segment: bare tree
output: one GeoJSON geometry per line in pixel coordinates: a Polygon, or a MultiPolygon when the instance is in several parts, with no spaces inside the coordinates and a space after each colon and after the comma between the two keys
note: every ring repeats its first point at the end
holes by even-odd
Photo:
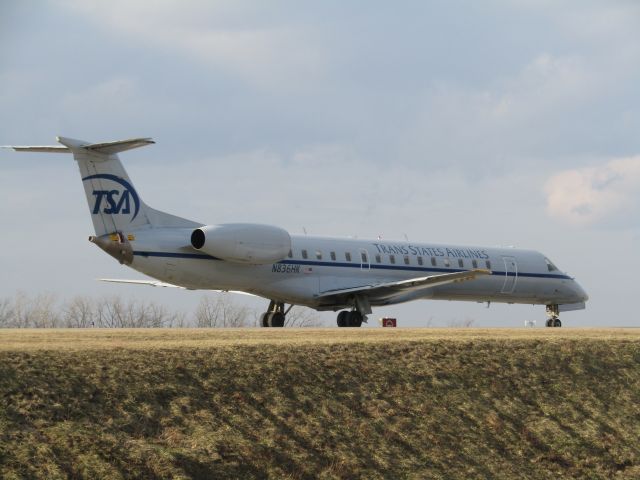
{"type": "Polygon", "coordinates": [[[310,328],[323,326],[323,323],[318,314],[318,313],[308,308],[295,306],[290,310],[286,316],[285,327],[308,327],[310,328]]]}
{"type": "Polygon", "coordinates": [[[151,322],[150,313],[150,306],[143,304],[139,304],[134,300],[129,300],[124,306],[122,318],[122,325],[127,328],[142,328],[149,327],[151,322]]]}
{"type": "Polygon", "coordinates": [[[55,295],[48,293],[38,295],[32,298],[22,292],[18,292],[13,302],[12,315],[12,319],[9,326],[15,328],[54,328],[60,326],[60,317],[58,313],[56,305],[57,301],[55,295]]]}
{"type": "Polygon", "coordinates": [[[18,292],[15,296],[13,304],[13,317],[11,327],[14,328],[27,328],[29,320],[29,300],[27,296],[24,292],[18,292]]]}
{"type": "Polygon", "coordinates": [[[203,296],[195,312],[195,320],[196,326],[202,328],[225,327],[233,327],[235,328],[247,326],[248,322],[249,309],[245,306],[235,304],[224,295],[218,295],[216,296],[203,296]]]}
{"type": "MultiPolygon", "coordinates": [[[[31,297],[21,291],[12,298],[0,299],[0,327],[9,328],[86,328],[94,326],[104,328],[150,328],[198,326],[211,328],[222,327],[239,327],[258,326],[258,316],[254,311],[246,306],[235,303],[229,295],[207,295],[202,297],[193,316],[188,317],[182,312],[172,310],[161,304],[152,302],[142,303],[134,299],[126,300],[118,296],[103,297],[96,299],[86,296],[77,296],[59,306],[53,294],[41,294],[31,297]]],[[[300,307],[295,307],[287,314],[285,327],[315,327],[322,326],[322,322],[316,312],[300,307]]]]}
{"type": "Polygon", "coordinates": [[[219,315],[217,302],[207,296],[203,296],[200,301],[195,313],[195,318],[196,326],[200,328],[212,328],[218,326],[217,323],[219,315]]]}
{"type": "Polygon", "coordinates": [[[474,325],[475,319],[470,318],[466,318],[462,320],[458,320],[454,319],[447,322],[447,327],[450,328],[470,328],[474,325]]]}
{"type": "Polygon", "coordinates": [[[165,325],[166,327],[173,328],[188,328],[192,326],[192,321],[191,323],[184,312],[173,312],[165,325]]]}
{"type": "Polygon", "coordinates": [[[101,299],[100,306],[99,326],[109,328],[121,328],[125,327],[124,312],[125,308],[122,301],[119,297],[114,296],[109,298],[101,299]]]}
{"type": "Polygon", "coordinates": [[[55,295],[50,293],[46,293],[37,295],[34,300],[33,311],[34,326],[38,328],[57,328],[61,326],[61,320],[57,304],[57,299],[55,295]]]}
{"type": "Polygon", "coordinates": [[[184,314],[181,312],[170,312],[165,306],[154,303],[148,303],[146,310],[146,321],[144,322],[144,326],[150,328],[172,327],[176,325],[179,319],[184,325],[184,314]]]}
{"type": "Polygon", "coordinates": [[[119,297],[113,297],[103,298],[95,304],[93,317],[97,326],[105,328],[159,328],[173,325],[178,318],[184,326],[184,314],[177,312],[171,312],[164,306],[156,303],[150,302],[146,304],[140,303],[135,300],[124,301],[119,297]]]}
{"type": "Polygon", "coordinates": [[[76,296],[70,301],[66,303],[63,308],[63,325],[67,328],[85,328],[95,326],[95,318],[96,302],[90,298],[85,296],[76,296]]]}
{"type": "Polygon", "coordinates": [[[222,327],[227,327],[238,328],[247,326],[248,317],[249,311],[248,307],[242,305],[238,305],[232,302],[227,296],[222,295],[218,297],[221,304],[222,322],[222,327]]]}
{"type": "Polygon", "coordinates": [[[13,326],[15,311],[14,306],[14,302],[9,298],[3,298],[0,302],[0,328],[9,328],[13,326]]]}
{"type": "Polygon", "coordinates": [[[94,301],[94,308],[93,312],[94,323],[96,327],[105,328],[107,323],[106,319],[108,315],[107,314],[107,310],[106,306],[107,300],[103,298],[96,301],[94,301]]]}

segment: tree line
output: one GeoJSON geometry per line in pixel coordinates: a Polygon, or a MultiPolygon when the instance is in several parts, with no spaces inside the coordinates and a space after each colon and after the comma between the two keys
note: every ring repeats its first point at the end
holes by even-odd
{"type": "MultiPolygon", "coordinates": [[[[184,328],[259,327],[260,312],[235,302],[226,294],[212,294],[203,296],[192,314],[181,311],[176,311],[156,302],[125,299],[119,296],[94,297],[86,296],[76,296],[70,299],[61,301],[53,293],[30,295],[20,292],[12,297],[0,298],[0,328],[184,328]]],[[[321,327],[322,322],[316,312],[303,307],[295,307],[288,313],[285,327],[321,327]]]]}

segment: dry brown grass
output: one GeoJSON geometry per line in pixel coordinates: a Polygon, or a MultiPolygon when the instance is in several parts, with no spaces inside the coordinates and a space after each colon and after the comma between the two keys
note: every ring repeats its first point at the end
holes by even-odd
{"type": "Polygon", "coordinates": [[[557,341],[584,339],[640,341],[640,328],[596,329],[589,328],[575,329],[539,329],[421,328],[367,328],[274,329],[252,328],[226,329],[200,329],[196,328],[162,329],[0,329],[0,351],[61,350],[109,349],[118,348],[134,349],[161,348],[205,348],[225,346],[260,345],[319,345],[353,343],[417,342],[442,340],[457,341],[468,341],[484,339],[534,340],[557,341]]]}
{"type": "Polygon", "coordinates": [[[603,330],[539,329],[535,330],[351,329],[286,330],[110,330],[0,331],[0,478],[640,478],[640,331],[635,329],[603,330]]]}

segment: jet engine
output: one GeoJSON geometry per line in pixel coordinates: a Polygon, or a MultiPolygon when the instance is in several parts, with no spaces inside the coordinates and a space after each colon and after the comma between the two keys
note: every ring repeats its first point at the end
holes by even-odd
{"type": "Polygon", "coordinates": [[[250,264],[267,264],[277,262],[287,257],[291,247],[291,237],[287,231],[279,227],[255,224],[222,224],[220,225],[204,226],[193,230],[191,237],[191,245],[196,249],[214,257],[232,262],[250,264]]]}

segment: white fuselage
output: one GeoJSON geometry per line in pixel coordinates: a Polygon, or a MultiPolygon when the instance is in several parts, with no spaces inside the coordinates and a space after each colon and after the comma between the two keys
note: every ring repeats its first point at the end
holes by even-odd
{"type": "Polygon", "coordinates": [[[541,253],[530,250],[443,245],[375,240],[345,239],[309,236],[292,236],[292,247],[290,256],[276,263],[261,265],[240,264],[221,260],[195,250],[190,243],[191,228],[151,228],[136,231],[132,243],[134,258],[131,267],[159,280],[192,289],[240,290],[281,302],[303,305],[322,310],[338,310],[347,306],[323,302],[320,294],[330,291],[445,273],[477,269],[490,269],[491,274],[472,281],[438,286],[419,292],[369,299],[372,306],[386,305],[417,299],[435,299],[534,304],[574,304],[586,301],[587,295],[576,281],[554,267],[541,253]]]}

